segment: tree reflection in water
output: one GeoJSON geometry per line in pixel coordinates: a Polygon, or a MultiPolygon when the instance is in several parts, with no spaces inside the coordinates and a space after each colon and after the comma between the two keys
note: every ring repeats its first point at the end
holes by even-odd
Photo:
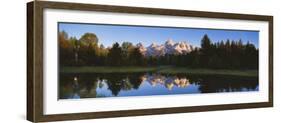
{"type": "Polygon", "coordinates": [[[87,98],[110,97],[133,96],[163,95],[174,94],[204,93],[229,92],[256,91],[258,91],[258,77],[247,77],[225,76],[218,76],[187,75],[183,74],[171,75],[166,75],[147,73],[141,73],[133,74],[129,73],[127,74],[60,74],[59,85],[59,99],[66,99],[87,98]]]}

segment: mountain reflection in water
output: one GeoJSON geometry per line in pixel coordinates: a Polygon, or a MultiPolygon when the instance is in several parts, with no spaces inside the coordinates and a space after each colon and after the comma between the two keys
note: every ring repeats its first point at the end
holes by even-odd
{"type": "Polygon", "coordinates": [[[130,73],[126,74],[121,74],[60,74],[59,85],[59,99],[68,99],[87,98],[110,97],[137,96],[161,95],[180,94],[205,93],[232,92],[258,91],[258,77],[244,77],[230,76],[198,75],[186,75],[184,74],[170,75],[143,73],[134,74],[130,73]]]}

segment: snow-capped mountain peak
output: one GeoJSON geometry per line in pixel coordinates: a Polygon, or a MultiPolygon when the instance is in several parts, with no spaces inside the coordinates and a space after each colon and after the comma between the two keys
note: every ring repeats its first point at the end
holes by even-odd
{"type": "Polygon", "coordinates": [[[146,56],[163,56],[167,54],[173,54],[177,55],[184,54],[191,52],[193,49],[194,51],[193,46],[192,46],[186,42],[179,42],[175,43],[173,40],[169,39],[163,44],[157,45],[159,44],[153,43],[147,47],[144,47],[141,43],[137,44],[137,46],[140,50],[141,53],[146,56]]]}
{"type": "Polygon", "coordinates": [[[165,44],[167,46],[173,46],[174,44],[173,40],[171,39],[170,39],[166,41],[165,44]]]}

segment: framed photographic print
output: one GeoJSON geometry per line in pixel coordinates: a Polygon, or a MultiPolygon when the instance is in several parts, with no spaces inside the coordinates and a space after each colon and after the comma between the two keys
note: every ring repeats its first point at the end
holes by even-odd
{"type": "Polygon", "coordinates": [[[85,119],[130,116],[176,113],[221,110],[266,107],[273,107],[273,16],[226,13],[147,8],[87,4],[37,1],[27,3],[27,64],[27,119],[36,122],[85,119]]]}

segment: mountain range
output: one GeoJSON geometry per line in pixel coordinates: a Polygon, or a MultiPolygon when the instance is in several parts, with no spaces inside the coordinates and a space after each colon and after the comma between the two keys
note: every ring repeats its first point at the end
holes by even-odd
{"type": "Polygon", "coordinates": [[[175,43],[173,40],[169,39],[163,44],[159,44],[153,43],[147,47],[143,46],[143,44],[141,43],[139,43],[136,45],[139,49],[141,53],[145,56],[163,56],[167,54],[179,55],[188,53],[195,49],[195,47],[191,45],[186,42],[179,42],[175,43]]]}

